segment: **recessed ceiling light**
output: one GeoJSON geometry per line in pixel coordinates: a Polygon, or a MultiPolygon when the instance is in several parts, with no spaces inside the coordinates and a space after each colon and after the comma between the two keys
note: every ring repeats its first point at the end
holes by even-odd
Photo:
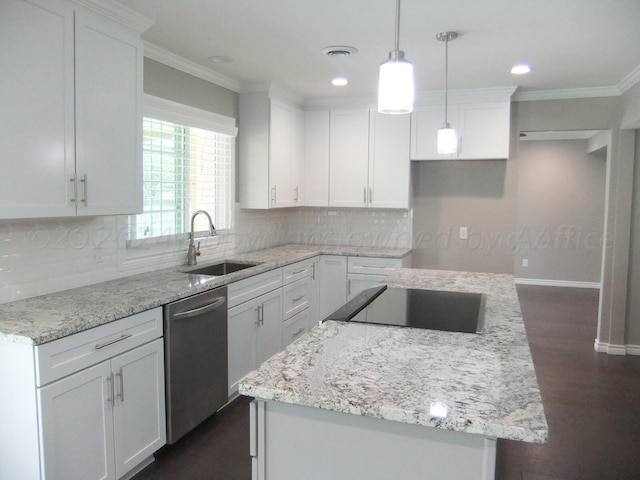
{"type": "Polygon", "coordinates": [[[519,75],[528,73],[532,70],[530,66],[526,64],[517,64],[512,67],[511,72],[513,74],[519,75]]]}
{"type": "Polygon", "coordinates": [[[359,51],[356,48],[348,46],[328,46],[330,47],[323,48],[322,51],[325,55],[332,57],[344,57],[354,55],[359,51]]]}
{"type": "Polygon", "coordinates": [[[223,64],[228,64],[233,62],[234,58],[227,56],[220,55],[216,55],[214,56],[208,57],[208,60],[214,63],[223,64]]]}
{"type": "Polygon", "coordinates": [[[348,78],[339,76],[332,79],[332,84],[335,86],[344,86],[348,84],[348,78]]]}

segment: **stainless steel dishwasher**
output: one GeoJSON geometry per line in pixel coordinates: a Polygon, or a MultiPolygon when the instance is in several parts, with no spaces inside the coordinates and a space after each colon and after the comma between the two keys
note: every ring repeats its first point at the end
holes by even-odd
{"type": "Polygon", "coordinates": [[[172,444],[224,405],[227,401],[228,385],[227,348],[227,287],[222,287],[180,300],[164,306],[166,403],[167,415],[167,443],[172,444]]]}

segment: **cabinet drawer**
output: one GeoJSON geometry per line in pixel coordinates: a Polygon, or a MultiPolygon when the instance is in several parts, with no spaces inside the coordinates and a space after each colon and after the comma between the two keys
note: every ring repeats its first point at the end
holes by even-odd
{"type": "Polygon", "coordinates": [[[288,265],[283,268],[283,284],[288,284],[305,277],[313,277],[315,272],[314,271],[314,259],[308,259],[288,265]]]}
{"type": "Polygon", "coordinates": [[[387,275],[391,273],[402,266],[402,259],[392,258],[350,257],[348,259],[348,273],[374,274],[377,275],[387,275]]]}
{"type": "Polygon", "coordinates": [[[267,272],[257,275],[229,284],[227,288],[228,296],[228,309],[282,286],[282,268],[278,268],[267,272]]]}
{"type": "Polygon", "coordinates": [[[155,339],[163,336],[163,328],[162,307],[143,312],[35,347],[36,369],[36,386],[41,386],[112,357],[155,339]]]}
{"type": "Polygon", "coordinates": [[[309,278],[304,278],[283,287],[283,301],[284,319],[287,319],[299,312],[309,307],[309,291],[310,285],[309,278]]]}
{"type": "Polygon", "coordinates": [[[307,309],[286,320],[283,324],[283,348],[284,348],[310,331],[315,325],[311,318],[309,309],[307,309]]]}

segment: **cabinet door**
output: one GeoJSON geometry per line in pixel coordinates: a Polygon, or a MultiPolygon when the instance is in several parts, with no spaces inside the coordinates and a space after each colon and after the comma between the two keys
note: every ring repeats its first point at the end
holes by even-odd
{"type": "Polygon", "coordinates": [[[110,363],[106,361],[38,389],[37,393],[41,420],[41,451],[44,476],[47,480],[103,480],[116,478],[113,460],[114,453],[112,380],[110,363]]]}
{"type": "Polygon", "coordinates": [[[283,323],[283,348],[285,348],[296,340],[302,337],[306,333],[310,331],[315,325],[310,315],[309,309],[305,309],[290,318],[283,323]]]}
{"type": "MultiPolygon", "coordinates": [[[[437,133],[444,123],[445,115],[445,109],[443,105],[416,107],[411,116],[411,151],[410,156],[412,160],[444,160],[457,158],[457,154],[452,154],[442,155],[437,153],[437,133]]],[[[449,105],[448,112],[448,121],[452,127],[458,129],[458,111],[456,105],[449,105]]]]}
{"type": "Polygon", "coordinates": [[[387,276],[388,275],[375,275],[353,274],[348,274],[347,301],[350,300],[365,289],[377,286],[383,283],[387,276]]]}
{"type": "Polygon", "coordinates": [[[293,197],[293,206],[299,206],[305,205],[304,200],[305,193],[303,172],[304,164],[304,114],[302,110],[294,107],[293,114],[293,140],[292,138],[293,147],[291,173],[291,182],[293,197]]]}
{"type": "Polygon", "coordinates": [[[275,100],[271,100],[270,109],[269,142],[269,174],[271,193],[271,207],[276,208],[293,206],[292,170],[293,150],[294,112],[292,108],[275,100]]]}
{"type": "Polygon", "coordinates": [[[0,101],[2,112],[0,116],[0,191],[0,218],[25,218],[75,215],[75,208],[70,202],[70,179],[74,174],[74,84],[73,7],[69,3],[51,0],[30,2],[18,0],[0,2],[0,101]]]}
{"type": "Polygon", "coordinates": [[[110,361],[114,376],[115,406],[113,410],[114,418],[115,455],[116,477],[120,478],[143,461],[166,443],[165,397],[164,390],[164,365],[163,340],[159,339],[119,356],[110,361]]]}
{"type": "Polygon", "coordinates": [[[141,98],[142,60],[142,43],[138,34],[128,30],[119,24],[87,10],[78,7],[76,14],[76,168],[79,200],[78,215],[126,214],[142,212],[141,98]]]}
{"type": "Polygon", "coordinates": [[[330,131],[330,162],[329,205],[336,207],[365,207],[367,203],[368,186],[369,132],[369,109],[360,109],[356,110],[339,110],[331,112],[330,131]]]}
{"type": "Polygon", "coordinates": [[[259,302],[252,300],[236,306],[228,310],[228,369],[229,397],[234,396],[237,392],[239,380],[252,370],[256,362],[255,350],[257,331],[259,320],[259,302]]]}
{"type": "Polygon", "coordinates": [[[304,122],[304,163],[303,167],[304,177],[304,206],[329,206],[329,143],[330,114],[328,110],[321,111],[306,111],[304,122]]]}
{"type": "Polygon", "coordinates": [[[322,320],[346,302],[347,286],[347,257],[343,256],[322,255],[320,258],[320,274],[319,297],[319,318],[322,320]]]}
{"type": "Polygon", "coordinates": [[[275,354],[282,350],[282,326],[283,320],[282,297],[282,291],[279,289],[262,296],[257,299],[260,303],[262,309],[260,325],[257,330],[256,347],[256,362],[253,368],[257,368],[265,361],[275,354]]]}
{"type": "Polygon", "coordinates": [[[496,102],[494,103],[476,103],[459,105],[460,145],[458,159],[505,159],[509,157],[510,102],[496,102]]]}
{"type": "Polygon", "coordinates": [[[396,208],[409,209],[410,161],[410,115],[389,115],[373,112],[371,122],[372,137],[371,142],[369,170],[369,206],[377,208],[396,208]]]}
{"type": "Polygon", "coordinates": [[[320,275],[320,257],[318,256],[313,259],[311,276],[309,278],[309,317],[311,325],[316,325],[321,320],[319,312],[320,275]]]}

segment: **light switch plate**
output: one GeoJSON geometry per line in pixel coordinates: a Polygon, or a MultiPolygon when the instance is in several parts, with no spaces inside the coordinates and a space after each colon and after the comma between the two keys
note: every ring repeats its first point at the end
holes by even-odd
{"type": "Polygon", "coordinates": [[[466,240],[468,237],[468,232],[467,227],[460,227],[459,236],[460,239],[466,240]]]}

